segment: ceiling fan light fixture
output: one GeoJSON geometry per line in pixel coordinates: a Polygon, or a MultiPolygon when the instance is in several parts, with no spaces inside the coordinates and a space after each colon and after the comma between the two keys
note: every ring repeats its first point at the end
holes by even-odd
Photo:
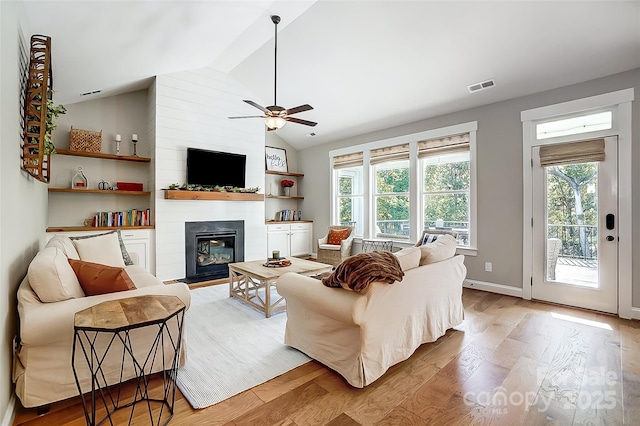
{"type": "Polygon", "coordinates": [[[286,120],[281,117],[277,116],[272,116],[270,117],[266,117],[265,119],[265,123],[268,129],[279,129],[283,127],[286,123],[286,120]]]}

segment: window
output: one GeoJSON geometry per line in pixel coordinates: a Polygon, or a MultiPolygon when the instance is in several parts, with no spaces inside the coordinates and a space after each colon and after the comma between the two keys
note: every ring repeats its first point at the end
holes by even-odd
{"type": "Polygon", "coordinates": [[[593,132],[593,131],[611,129],[612,127],[612,111],[604,112],[563,119],[541,123],[536,125],[536,137],[539,140],[562,136],[593,132]]]}
{"type": "Polygon", "coordinates": [[[417,241],[424,229],[435,228],[456,230],[458,234],[458,244],[465,254],[476,254],[476,215],[475,162],[477,121],[392,138],[339,149],[329,153],[333,160],[332,205],[331,224],[350,224],[355,221],[356,235],[365,238],[384,238],[407,243],[417,241]]]}
{"type": "Polygon", "coordinates": [[[409,239],[409,225],[410,221],[409,208],[409,160],[401,160],[381,163],[374,166],[375,186],[373,195],[375,200],[375,237],[395,237],[405,239],[409,239]]]}
{"type": "Polygon", "coordinates": [[[363,235],[363,220],[364,216],[363,197],[363,178],[362,174],[363,170],[363,166],[356,166],[337,170],[338,192],[338,216],[340,224],[346,226],[353,226],[355,229],[355,235],[363,235]]]}
{"type": "Polygon", "coordinates": [[[337,216],[339,225],[352,226],[355,228],[355,235],[363,236],[364,226],[364,200],[363,153],[359,152],[357,153],[334,157],[334,178],[337,183],[337,216]]]}
{"type": "Polygon", "coordinates": [[[424,229],[444,229],[456,231],[458,235],[458,245],[469,246],[470,192],[471,181],[470,176],[470,140],[469,133],[450,137],[423,141],[418,143],[418,156],[420,160],[422,175],[422,205],[423,223],[424,229]]]}
{"type": "Polygon", "coordinates": [[[469,152],[464,153],[448,154],[424,158],[422,162],[423,178],[423,215],[424,229],[432,228],[439,229],[448,229],[458,232],[458,243],[465,246],[469,246],[469,218],[470,196],[470,163],[469,152]]]}

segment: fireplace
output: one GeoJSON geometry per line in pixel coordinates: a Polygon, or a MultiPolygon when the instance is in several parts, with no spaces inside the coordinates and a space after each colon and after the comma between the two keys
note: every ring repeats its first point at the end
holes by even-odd
{"type": "Polygon", "coordinates": [[[217,221],[185,222],[185,249],[186,277],[182,282],[191,283],[228,277],[228,263],[244,262],[244,221],[217,221]]]}

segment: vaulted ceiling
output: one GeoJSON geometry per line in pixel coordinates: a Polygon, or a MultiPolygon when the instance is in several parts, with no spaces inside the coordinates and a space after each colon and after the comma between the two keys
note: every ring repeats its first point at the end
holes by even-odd
{"type": "MultiPolygon", "coordinates": [[[[210,66],[233,76],[255,95],[254,101],[265,106],[273,104],[273,25],[268,16],[275,14],[282,16],[278,38],[278,104],[288,108],[309,102],[315,109],[295,116],[320,123],[314,128],[289,123],[277,133],[296,148],[308,147],[472,107],[564,86],[640,67],[640,1],[324,1],[24,1],[30,32],[52,36],[54,81],[57,103],[68,103],[144,88],[155,75],[210,66]],[[493,88],[470,93],[466,86],[489,79],[496,81],[493,88]],[[99,90],[100,94],[83,97],[79,94],[99,90]]],[[[247,116],[260,112],[246,104],[247,116]]]]}

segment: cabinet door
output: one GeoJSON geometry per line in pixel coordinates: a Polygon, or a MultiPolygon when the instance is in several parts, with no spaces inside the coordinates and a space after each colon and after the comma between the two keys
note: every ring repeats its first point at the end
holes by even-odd
{"type": "Polygon", "coordinates": [[[307,255],[311,253],[311,224],[291,224],[290,248],[291,256],[298,256],[307,255]]]}
{"type": "Polygon", "coordinates": [[[149,231],[143,230],[121,230],[121,236],[126,248],[129,253],[136,253],[138,258],[138,265],[147,271],[153,273],[150,268],[150,248],[149,231]]]}
{"type": "Polygon", "coordinates": [[[290,247],[289,243],[290,239],[290,229],[288,225],[269,225],[267,228],[267,257],[270,258],[274,250],[280,251],[280,257],[286,257],[290,256],[290,247]]]}

